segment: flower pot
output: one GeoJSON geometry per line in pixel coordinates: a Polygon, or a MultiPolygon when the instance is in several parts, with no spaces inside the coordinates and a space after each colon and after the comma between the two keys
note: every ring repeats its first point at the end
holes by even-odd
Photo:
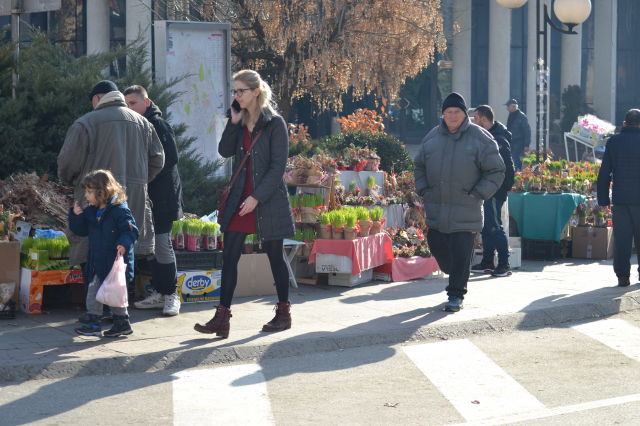
{"type": "Polygon", "coordinates": [[[354,228],[346,227],[345,225],[344,232],[344,239],[347,240],[355,240],[357,237],[357,230],[354,228]]]}
{"type": "Polygon", "coordinates": [[[196,237],[192,237],[187,235],[185,235],[186,242],[185,245],[187,250],[189,251],[196,252],[201,250],[201,238],[200,236],[196,237]]]}
{"type": "Polygon", "coordinates": [[[202,249],[211,251],[217,249],[217,236],[203,236],[202,239],[202,249]]]}
{"type": "Polygon", "coordinates": [[[298,245],[295,250],[296,250],[295,256],[298,257],[302,257],[303,255],[303,245],[298,245]]]}
{"type": "Polygon", "coordinates": [[[359,220],[358,222],[360,227],[360,231],[359,236],[361,237],[365,237],[369,236],[370,230],[372,224],[370,220],[359,220]]]}
{"type": "Polygon", "coordinates": [[[302,247],[302,256],[304,257],[308,257],[311,253],[313,247],[313,243],[305,243],[302,247]]]}
{"type": "Polygon", "coordinates": [[[586,226],[586,217],[581,217],[583,216],[579,217],[579,223],[578,221],[579,226],[586,226]]]}
{"type": "Polygon", "coordinates": [[[369,196],[378,197],[379,195],[379,191],[377,188],[373,188],[369,187],[371,188],[367,188],[367,195],[369,196]]]}
{"type": "Polygon", "coordinates": [[[381,223],[378,221],[372,221],[372,224],[369,233],[372,234],[376,234],[380,232],[381,227],[381,223]]]}
{"type": "Polygon", "coordinates": [[[317,222],[317,219],[320,212],[320,210],[312,207],[302,207],[300,208],[301,212],[301,222],[304,223],[313,223],[317,222]]]}
{"type": "Polygon", "coordinates": [[[307,184],[316,184],[321,178],[321,176],[308,176],[307,180],[307,184]]]}
{"type": "Polygon", "coordinates": [[[254,245],[252,244],[244,244],[242,249],[242,253],[245,254],[252,254],[254,251],[254,245]]]}
{"type": "Polygon", "coordinates": [[[181,250],[185,249],[185,234],[176,234],[176,235],[173,240],[173,248],[177,250],[181,250]]]}
{"type": "Polygon", "coordinates": [[[320,223],[319,222],[316,226],[317,233],[319,239],[331,239],[331,235],[330,226],[328,225],[324,225],[320,223]]]}
{"type": "Polygon", "coordinates": [[[598,217],[596,221],[596,226],[600,227],[604,227],[606,222],[605,223],[605,219],[603,216],[602,218],[598,217]]]}
{"type": "Polygon", "coordinates": [[[334,227],[331,228],[332,239],[344,239],[344,229],[340,229],[338,230],[334,227]]]}

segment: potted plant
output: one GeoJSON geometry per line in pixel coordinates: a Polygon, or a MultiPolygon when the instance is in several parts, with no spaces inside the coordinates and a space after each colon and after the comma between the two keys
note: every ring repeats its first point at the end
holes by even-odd
{"type": "Polygon", "coordinates": [[[331,218],[329,212],[322,212],[320,215],[320,221],[317,225],[317,238],[322,239],[331,239],[331,218]]]}
{"type": "Polygon", "coordinates": [[[307,228],[302,231],[302,238],[304,243],[305,243],[302,247],[302,256],[307,257],[310,255],[316,238],[316,234],[315,230],[311,228],[307,228]]]}
{"type": "Polygon", "coordinates": [[[605,215],[603,211],[599,211],[597,214],[597,219],[596,226],[603,227],[605,226],[605,215]]]}
{"type": "Polygon", "coordinates": [[[348,189],[348,193],[355,196],[356,195],[355,192],[356,184],[355,180],[349,183],[348,189]]]}
{"type": "Polygon", "coordinates": [[[318,193],[319,194],[306,194],[302,197],[301,218],[301,223],[316,223],[322,207],[323,205],[323,201],[322,194],[318,193]]]}
{"type": "Polygon", "coordinates": [[[377,185],[376,185],[374,176],[369,176],[367,180],[368,187],[367,190],[367,195],[369,196],[378,197],[379,193],[379,188],[381,188],[377,185]]]}
{"type": "Polygon", "coordinates": [[[354,208],[347,208],[343,210],[345,219],[344,236],[344,240],[356,240],[358,232],[357,227],[357,216],[356,212],[354,208]]]}
{"type": "Polygon", "coordinates": [[[587,211],[583,209],[579,212],[579,220],[578,225],[581,226],[586,226],[587,211]]]}
{"type": "Polygon", "coordinates": [[[246,236],[242,251],[243,254],[252,254],[254,251],[254,246],[256,242],[257,238],[257,234],[250,234],[246,236]]]}
{"type": "Polygon", "coordinates": [[[194,252],[201,250],[201,239],[203,222],[199,220],[195,219],[189,219],[184,221],[183,230],[186,226],[186,250],[194,252]]]}
{"type": "Polygon", "coordinates": [[[205,250],[217,250],[217,233],[219,228],[219,224],[215,222],[206,222],[203,224],[202,235],[202,248],[205,250]]]}
{"type": "Polygon", "coordinates": [[[300,195],[290,195],[290,200],[292,211],[292,213],[296,221],[300,222],[301,220],[301,206],[302,202],[301,197],[300,195]]]}
{"type": "Polygon", "coordinates": [[[372,221],[372,225],[370,230],[370,234],[376,234],[380,232],[381,226],[381,221],[383,214],[383,210],[379,207],[377,207],[370,211],[370,216],[372,221]]]}
{"type": "Polygon", "coordinates": [[[345,218],[343,212],[338,210],[331,211],[332,225],[331,231],[333,239],[344,239],[344,234],[345,218]]]}
{"type": "MultiPolygon", "coordinates": [[[[539,191],[541,190],[541,183],[542,181],[540,177],[537,177],[533,179],[533,183],[532,185],[534,190],[539,191]]],[[[531,184],[530,185],[531,187],[531,184]]]]}
{"type": "Polygon", "coordinates": [[[183,230],[184,221],[180,220],[178,221],[174,221],[172,225],[171,237],[173,246],[173,248],[177,250],[181,250],[185,248],[185,240],[183,230]]]}
{"type": "Polygon", "coordinates": [[[369,231],[371,227],[370,212],[366,207],[361,206],[357,208],[356,207],[356,211],[358,222],[360,229],[359,236],[363,237],[367,237],[369,235],[369,231]]]}

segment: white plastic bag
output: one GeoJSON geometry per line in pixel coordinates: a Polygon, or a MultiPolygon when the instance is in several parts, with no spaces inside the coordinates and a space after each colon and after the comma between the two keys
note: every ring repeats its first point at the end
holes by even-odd
{"type": "Polygon", "coordinates": [[[105,305],[113,307],[128,307],[128,295],[126,277],[126,266],[122,256],[118,253],[112,269],[100,287],[96,295],[96,301],[105,305]]]}

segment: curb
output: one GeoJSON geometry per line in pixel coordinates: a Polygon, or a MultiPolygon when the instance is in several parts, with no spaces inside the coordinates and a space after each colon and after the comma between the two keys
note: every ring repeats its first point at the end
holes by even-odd
{"type": "Polygon", "coordinates": [[[621,297],[594,303],[572,304],[559,307],[437,326],[424,326],[414,330],[404,329],[391,330],[379,333],[358,334],[336,338],[322,338],[264,345],[193,349],[129,356],[123,356],[73,361],[59,361],[48,363],[25,364],[0,367],[0,383],[23,381],[41,379],[59,379],[103,375],[113,375],[129,373],[155,372],[174,369],[184,369],[236,362],[258,362],[264,359],[282,358],[308,355],[323,352],[330,352],[360,347],[379,345],[393,345],[411,342],[453,339],[484,332],[500,332],[525,329],[532,329],[609,316],[622,312],[640,309],[640,290],[621,297]]]}

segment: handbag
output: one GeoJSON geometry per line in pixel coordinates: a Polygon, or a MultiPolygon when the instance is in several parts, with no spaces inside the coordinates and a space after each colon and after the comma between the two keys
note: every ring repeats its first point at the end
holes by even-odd
{"type": "Polygon", "coordinates": [[[229,185],[222,189],[221,194],[219,201],[218,214],[217,218],[217,222],[221,225],[229,195],[234,184],[238,176],[250,154],[255,144],[264,131],[264,126],[257,134],[241,162],[229,185]]]}

